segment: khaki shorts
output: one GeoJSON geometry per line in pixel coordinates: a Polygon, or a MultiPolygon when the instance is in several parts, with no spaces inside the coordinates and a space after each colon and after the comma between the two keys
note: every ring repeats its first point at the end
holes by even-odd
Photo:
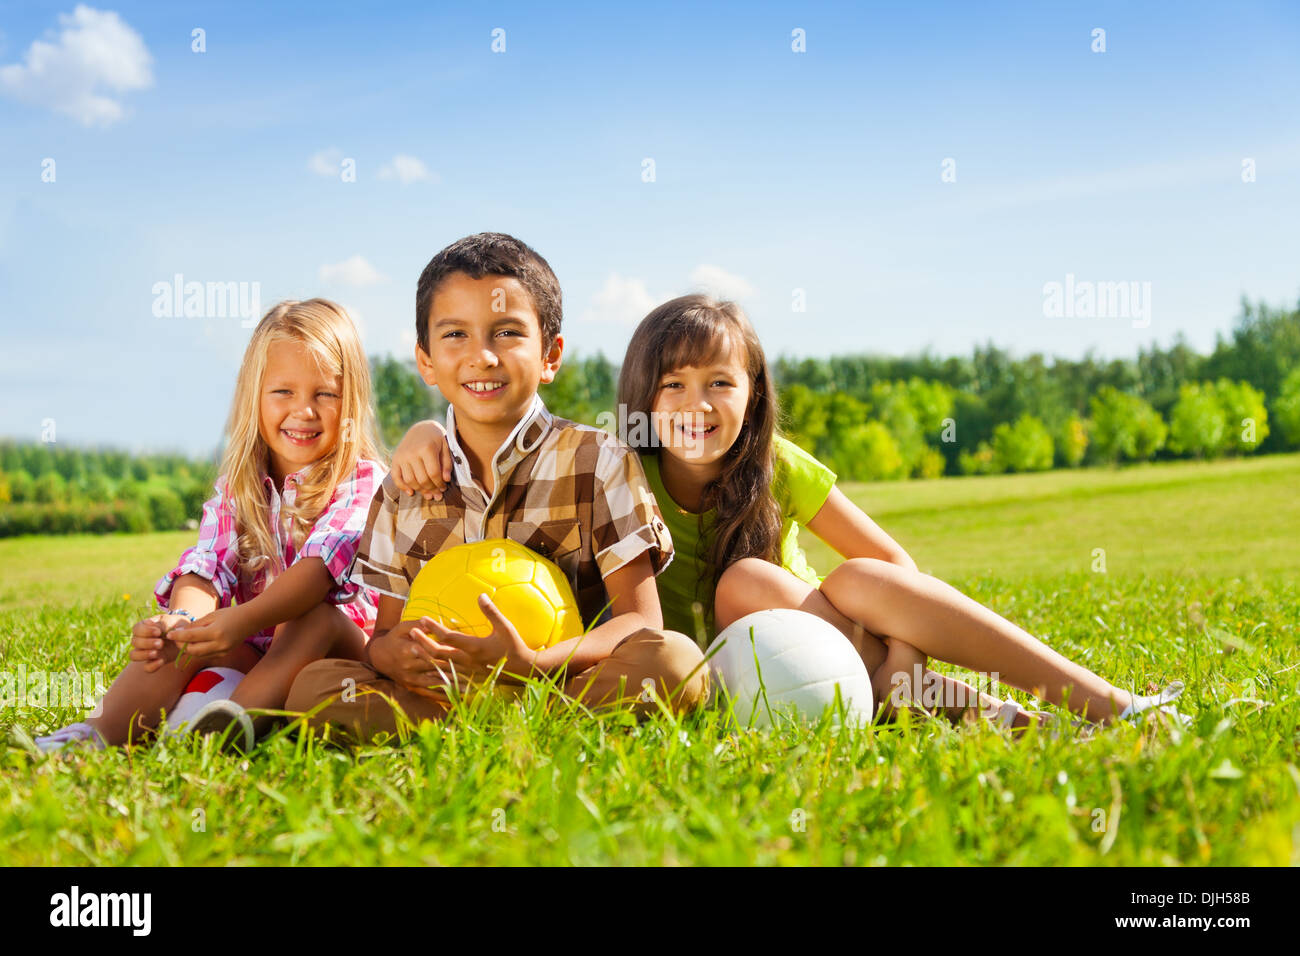
{"type": "MultiPolygon", "coordinates": [[[[566,681],[563,692],[591,706],[630,706],[641,717],[658,710],[650,689],[676,712],[683,712],[703,706],[709,697],[709,678],[702,652],[694,641],[679,632],[645,628],[620,641],[610,656],[566,681]]],[[[289,693],[285,709],[293,713],[309,714],[308,723],[315,727],[333,725],[362,740],[383,732],[396,733],[399,720],[393,706],[401,709],[412,724],[444,718],[448,708],[444,702],[421,695],[383,676],[364,662],[328,658],[309,665],[299,673],[289,693]]],[[[520,692],[520,685],[499,685],[498,690],[507,696],[520,692]]]]}

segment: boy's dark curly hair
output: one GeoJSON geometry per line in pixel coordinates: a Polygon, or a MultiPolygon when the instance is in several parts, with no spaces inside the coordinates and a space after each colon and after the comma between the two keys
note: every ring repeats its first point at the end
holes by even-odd
{"type": "Polygon", "coordinates": [[[425,353],[429,355],[428,320],[432,301],[439,284],[453,273],[463,273],[475,280],[492,275],[514,277],[529,292],[539,319],[543,355],[548,352],[561,332],[562,300],[559,282],[545,259],[525,243],[507,234],[486,232],[459,239],[438,252],[425,267],[418,281],[416,299],[416,339],[425,353]]]}

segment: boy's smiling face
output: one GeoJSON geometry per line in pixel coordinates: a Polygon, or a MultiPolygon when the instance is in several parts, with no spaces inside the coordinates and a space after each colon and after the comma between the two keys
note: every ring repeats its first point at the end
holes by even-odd
{"type": "Polygon", "coordinates": [[[456,411],[457,429],[465,443],[483,444],[489,454],[497,449],[528,410],[540,384],[552,382],[560,366],[563,344],[561,335],[544,353],[540,322],[530,294],[516,278],[490,274],[477,280],[459,272],[447,276],[435,290],[427,319],[429,354],[416,345],[417,366],[426,384],[436,386],[456,411]]]}

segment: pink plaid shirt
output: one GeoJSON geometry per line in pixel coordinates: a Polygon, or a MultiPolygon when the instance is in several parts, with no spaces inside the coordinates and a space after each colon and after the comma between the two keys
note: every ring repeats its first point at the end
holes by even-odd
{"type": "MultiPolygon", "coordinates": [[[[365,526],[371,499],[388,472],[386,466],[375,460],[361,459],[351,477],[340,483],[297,554],[281,515],[282,505],[293,504],[302,470],[286,475],[282,493],[276,489],[272,477],[262,473],[273,527],[285,569],[302,558],[321,557],[335,584],[326,599],[339,607],[368,634],[372,634],[376,616],[376,593],[349,580],[348,573],[365,526]]],[[[227,498],[224,474],[214,485],[216,494],[204,504],[197,546],[184,551],[176,567],[159,580],[154,593],[160,608],[167,610],[174,580],[184,574],[194,573],[210,581],[217,592],[220,608],[249,601],[265,588],[266,571],[258,571],[251,581],[238,577],[234,503],[227,498]]],[[[263,651],[268,646],[275,628],[269,628],[247,639],[263,651]]]]}

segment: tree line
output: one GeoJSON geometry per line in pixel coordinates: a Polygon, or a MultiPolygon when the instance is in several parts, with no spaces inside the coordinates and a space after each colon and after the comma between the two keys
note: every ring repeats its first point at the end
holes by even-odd
{"type": "MultiPolygon", "coordinates": [[[[1244,301],[1230,336],[1220,336],[1208,356],[1195,352],[1181,338],[1167,348],[1152,345],[1132,359],[1017,357],[990,344],[958,357],[865,355],[773,360],[784,433],[834,469],[842,480],[876,480],[1025,471],[1170,458],[1204,458],[1300,449],[1300,305],[1290,311],[1244,301]]],[[[193,459],[167,454],[134,455],[118,449],[74,449],[52,444],[0,442],[0,537],[17,534],[165,530],[193,526],[216,478],[217,457],[193,459]]],[[[375,412],[383,442],[392,449],[413,421],[445,415],[446,401],[419,379],[412,362],[386,356],[372,359],[375,412]]],[[[618,367],[599,355],[569,358],[541,393],[552,413],[594,426],[615,409],[618,367]]]]}

